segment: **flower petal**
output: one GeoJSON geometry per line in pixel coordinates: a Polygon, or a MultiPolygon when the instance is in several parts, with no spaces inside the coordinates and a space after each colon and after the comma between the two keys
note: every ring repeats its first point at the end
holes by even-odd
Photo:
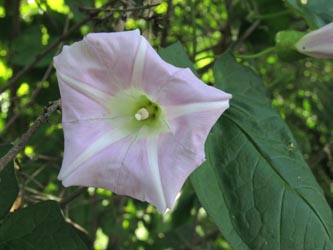
{"type": "Polygon", "coordinates": [[[155,199],[157,200],[152,199],[151,201],[158,209],[160,213],[163,213],[167,209],[166,194],[169,191],[164,189],[162,185],[162,180],[159,167],[158,148],[158,140],[157,138],[153,138],[148,141],[147,150],[148,164],[150,172],[150,174],[154,188],[155,192],[153,194],[153,198],[155,195],[155,199]]]}
{"type": "Polygon", "coordinates": [[[296,47],[299,52],[312,57],[323,58],[332,58],[333,56],[333,23],[331,23],[309,33],[304,36],[296,43],[296,47]]]}
{"type": "Polygon", "coordinates": [[[111,190],[117,194],[130,195],[144,201],[145,199],[144,189],[142,188],[139,180],[144,179],[144,175],[142,175],[142,171],[140,171],[142,162],[137,160],[142,159],[142,153],[145,149],[142,144],[137,144],[141,147],[135,145],[136,138],[132,136],[129,136],[117,142],[115,142],[82,163],[80,167],[74,172],[63,179],[63,184],[66,186],[78,185],[99,187],[111,190]],[[128,163],[128,159],[135,160],[128,163]],[[127,163],[131,164],[129,168],[127,163]]]}
{"type": "Polygon", "coordinates": [[[106,122],[91,122],[85,121],[80,124],[74,123],[67,123],[63,124],[64,128],[65,136],[65,152],[62,167],[58,177],[59,180],[63,180],[74,172],[83,165],[84,161],[85,162],[106,148],[114,143],[123,139],[129,136],[129,131],[124,130],[120,129],[111,129],[106,122]],[[105,133],[100,133],[103,131],[105,133]]]}
{"type": "Polygon", "coordinates": [[[159,146],[159,152],[158,156],[160,164],[160,175],[163,176],[162,180],[163,188],[165,191],[167,206],[171,209],[174,205],[175,199],[180,191],[185,181],[191,173],[205,161],[205,156],[204,147],[206,139],[210,130],[224,109],[223,107],[221,110],[214,110],[202,112],[192,113],[179,117],[171,122],[174,130],[174,134],[166,134],[160,137],[159,146]]]}
{"type": "Polygon", "coordinates": [[[131,73],[133,69],[133,59],[135,57],[141,38],[140,34],[138,30],[114,33],[92,33],[87,35],[83,41],[77,42],[69,46],[64,46],[62,52],[53,59],[57,70],[70,77],[78,81],[88,84],[101,91],[109,94],[113,94],[125,87],[129,87],[131,82],[131,73]]]}
{"type": "Polygon", "coordinates": [[[160,90],[176,72],[183,69],[174,66],[168,63],[163,60],[146,40],[143,36],[142,38],[146,43],[147,45],[143,70],[142,81],[140,85],[139,85],[147,94],[151,96],[155,96],[160,90]]]}
{"type": "Polygon", "coordinates": [[[179,105],[171,106],[165,106],[164,109],[165,109],[167,113],[167,117],[171,120],[176,118],[180,116],[187,115],[185,114],[200,112],[214,110],[220,110],[222,109],[223,111],[229,108],[229,99],[213,102],[204,102],[188,104],[179,105]]]}
{"type": "Polygon", "coordinates": [[[111,108],[106,105],[110,102],[111,96],[97,89],[79,81],[72,78],[58,71],[57,74],[58,79],[61,79],[63,83],[64,83],[86,96],[98,103],[102,106],[105,106],[106,109],[111,108]]]}
{"type": "Polygon", "coordinates": [[[139,87],[141,85],[143,76],[143,71],[145,62],[145,58],[148,45],[147,41],[142,37],[141,38],[139,44],[134,62],[132,76],[131,81],[131,85],[135,87],[139,87]]]}
{"type": "Polygon", "coordinates": [[[105,84],[111,84],[117,91],[129,88],[131,86],[132,75],[134,64],[134,59],[136,57],[140,43],[142,39],[139,30],[135,30],[131,31],[110,33],[92,33],[87,35],[84,40],[94,52],[103,67],[103,73],[108,76],[108,80],[103,83],[105,84]]]}
{"type": "Polygon", "coordinates": [[[99,187],[108,189],[118,194],[131,196],[142,201],[146,201],[155,205],[162,214],[166,209],[166,202],[159,172],[157,140],[139,140],[137,135],[124,138],[110,145],[103,150],[98,152],[92,157],[83,162],[81,159],[81,165],[75,171],[63,177],[63,184],[66,186],[78,185],[99,187]]]}
{"type": "Polygon", "coordinates": [[[187,68],[176,72],[159,91],[155,96],[156,100],[160,105],[165,106],[171,106],[178,105],[199,103],[204,102],[218,102],[231,99],[231,95],[224,92],[215,88],[204,83],[195,76],[189,68],[187,68]]]}
{"type": "MultiPolygon", "coordinates": [[[[93,94],[94,92],[96,93],[100,92],[97,90],[89,94],[87,93],[88,91],[89,85],[82,83],[82,86],[79,87],[79,83],[77,80],[77,84],[73,84],[73,81],[65,81],[69,79],[60,76],[63,75],[58,69],[57,73],[60,91],[62,103],[62,118],[63,122],[70,122],[82,120],[88,120],[94,118],[103,118],[109,116],[109,111],[105,107],[105,105],[101,105],[101,102],[96,100],[98,94],[93,94]]],[[[103,97],[104,100],[107,97],[103,97]]]]}

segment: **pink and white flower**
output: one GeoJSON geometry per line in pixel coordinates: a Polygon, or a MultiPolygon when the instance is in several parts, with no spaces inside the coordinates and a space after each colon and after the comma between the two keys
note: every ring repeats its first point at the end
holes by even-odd
{"type": "Polygon", "coordinates": [[[333,23],[331,23],[326,25],[303,36],[296,44],[296,48],[299,52],[312,57],[321,58],[333,58],[333,23]]]}
{"type": "Polygon", "coordinates": [[[111,190],[118,194],[126,195],[154,204],[161,213],[174,205],[175,199],[185,181],[192,171],[205,160],[204,143],[211,128],[223,112],[228,108],[231,95],[201,82],[189,69],[178,68],[163,61],[144,38],[136,30],[116,33],[91,33],[81,41],[64,47],[61,53],[54,58],[62,101],[62,118],[65,141],[64,159],[58,178],[62,181],[64,186],[78,185],[99,187],[111,190]]]}

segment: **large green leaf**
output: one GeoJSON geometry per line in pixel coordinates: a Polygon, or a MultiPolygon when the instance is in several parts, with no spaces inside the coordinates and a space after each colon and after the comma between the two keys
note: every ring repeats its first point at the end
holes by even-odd
{"type": "MultiPolygon", "coordinates": [[[[14,167],[12,162],[10,162],[6,168],[0,173],[0,219],[7,215],[18,194],[19,189],[17,184],[16,177],[14,171],[14,167]]],[[[8,150],[13,146],[6,144],[2,144],[4,145],[0,145],[0,158],[8,152],[8,150]]]]}
{"type": "Polygon", "coordinates": [[[4,222],[0,228],[0,249],[5,250],[77,250],[87,250],[88,248],[72,227],[67,223],[65,222],[57,203],[52,201],[45,201],[47,202],[42,202],[17,211],[11,214],[4,222]]]}
{"type": "Polygon", "coordinates": [[[305,1],[295,0],[287,0],[286,2],[290,7],[294,9],[307,19],[307,21],[314,27],[312,28],[320,27],[328,23],[332,22],[333,18],[333,1],[329,0],[308,0],[305,4],[301,3],[305,1]]]}
{"type": "Polygon", "coordinates": [[[259,77],[251,70],[236,62],[231,54],[226,53],[215,63],[215,77],[217,86],[233,95],[230,108],[222,117],[214,128],[207,143],[207,161],[191,177],[193,185],[200,200],[226,238],[235,249],[268,250],[328,250],[333,248],[332,239],[332,214],[321,190],[298,149],[295,141],[284,121],[280,117],[271,107],[271,101],[265,96],[265,90],[259,77]]]}

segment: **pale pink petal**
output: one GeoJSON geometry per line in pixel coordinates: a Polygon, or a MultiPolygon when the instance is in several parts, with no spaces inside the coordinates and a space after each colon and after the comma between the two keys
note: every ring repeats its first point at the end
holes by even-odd
{"type": "MultiPolygon", "coordinates": [[[[135,60],[141,39],[142,39],[139,30],[133,30],[135,31],[130,31],[110,33],[94,33],[88,34],[83,41],[94,51],[95,57],[99,59],[103,73],[107,78],[104,84],[112,84],[116,90],[120,90],[125,89],[131,86],[132,74],[135,60]]],[[[111,91],[106,89],[105,91],[111,91]]]]}
{"type": "Polygon", "coordinates": [[[88,84],[105,93],[113,94],[119,90],[130,86],[131,78],[131,74],[134,62],[133,58],[135,58],[141,37],[138,30],[123,32],[115,33],[93,33],[86,36],[83,41],[77,42],[69,46],[64,46],[61,54],[60,54],[53,59],[57,70],[70,77],[81,82],[88,84]]]}
{"type": "Polygon", "coordinates": [[[83,162],[84,162],[110,145],[120,140],[129,136],[128,132],[115,127],[114,123],[109,119],[95,119],[91,120],[84,120],[73,122],[69,122],[63,123],[65,142],[65,147],[62,165],[58,178],[62,180],[81,166],[83,162]]]}
{"type": "Polygon", "coordinates": [[[171,122],[172,127],[174,130],[174,134],[166,134],[161,136],[159,144],[159,153],[160,171],[162,177],[163,175],[162,181],[166,196],[167,204],[169,208],[173,207],[176,197],[184,183],[193,170],[200,166],[205,159],[204,147],[207,136],[212,127],[225,109],[224,109],[193,113],[179,117],[171,122]]]}
{"type": "MultiPolygon", "coordinates": [[[[109,129],[109,130],[92,142],[84,147],[81,145],[77,146],[76,144],[77,148],[82,148],[82,150],[79,155],[69,162],[68,158],[72,158],[72,155],[68,156],[66,153],[64,156],[64,160],[63,165],[58,177],[59,180],[62,180],[79,168],[81,167],[83,163],[91,158],[96,154],[102,151],[110,145],[119,141],[129,136],[129,133],[125,133],[121,130],[113,130],[109,129]]],[[[66,136],[65,148],[66,144],[71,146],[66,147],[71,147],[73,143],[70,140],[70,136],[66,136]]]]}
{"type": "Polygon", "coordinates": [[[323,58],[332,58],[333,56],[333,22],[322,27],[307,34],[303,37],[296,43],[296,47],[299,52],[312,57],[323,58]]]}
{"type": "Polygon", "coordinates": [[[59,77],[58,79],[61,96],[62,102],[62,120],[65,122],[83,120],[89,119],[97,117],[107,117],[108,113],[106,109],[88,97],[80,93],[76,90],[63,83],[63,82],[59,77]]]}
{"type": "Polygon", "coordinates": [[[142,201],[146,201],[156,206],[162,214],[166,209],[166,203],[163,192],[168,190],[162,190],[161,176],[159,176],[159,172],[157,148],[153,141],[148,141],[143,139],[137,140],[137,136],[134,135],[123,139],[110,145],[103,150],[95,154],[94,156],[82,163],[80,167],[63,179],[63,185],[68,186],[77,185],[99,187],[111,190],[118,194],[131,196],[142,201]]]}
{"type": "Polygon", "coordinates": [[[144,38],[141,38],[147,43],[147,47],[145,57],[146,59],[144,63],[143,73],[142,77],[141,88],[149,95],[155,97],[160,90],[173,76],[177,71],[182,70],[181,68],[178,68],[164,61],[144,38]]]}
{"type": "MultiPolygon", "coordinates": [[[[69,79],[59,71],[57,71],[57,74],[62,102],[62,121],[67,122],[97,118],[109,117],[109,111],[107,107],[101,103],[109,96],[106,94],[100,95],[100,91],[97,90],[88,92],[88,90],[84,91],[85,87],[89,88],[90,86],[84,83],[70,84],[74,81],[67,80],[69,79]],[[100,97],[100,99],[96,98],[100,97]]],[[[111,96],[108,97],[111,99],[111,96]]],[[[108,102],[104,102],[105,104],[108,102]]]]}
{"type": "Polygon", "coordinates": [[[195,76],[190,69],[186,68],[176,72],[162,87],[159,91],[154,97],[159,104],[163,106],[171,106],[183,104],[199,103],[204,102],[217,102],[231,99],[231,95],[217,89],[204,83],[195,76]]]}

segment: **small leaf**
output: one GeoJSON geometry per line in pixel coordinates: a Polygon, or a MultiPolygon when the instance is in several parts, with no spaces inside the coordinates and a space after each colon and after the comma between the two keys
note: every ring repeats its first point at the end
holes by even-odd
{"type": "MultiPolygon", "coordinates": [[[[13,162],[10,162],[0,174],[0,219],[7,215],[9,211],[17,197],[19,191],[14,170],[13,162]]],[[[11,145],[0,145],[0,158],[6,154],[11,147],[11,145]]]]}
{"type": "Polygon", "coordinates": [[[298,149],[295,141],[284,121],[280,117],[271,107],[271,102],[266,96],[266,91],[259,77],[251,70],[238,63],[230,53],[225,53],[215,64],[215,78],[217,86],[228,92],[233,94],[230,109],[226,111],[213,130],[207,143],[207,162],[191,176],[194,188],[202,204],[213,219],[234,249],[269,250],[328,250],[333,248],[332,238],[333,234],[332,213],[320,188],[298,149]]]}
{"type": "Polygon", "coordinates": [[[0,227],[0,249],[21,250],[84,250],[88,250],[88,248],[69,224],[65,222],[62,215],[59,207],[57,203],[53,201],[45,201],[47,202],[42,202],[17,211],[8,216],[0,227]]]}

